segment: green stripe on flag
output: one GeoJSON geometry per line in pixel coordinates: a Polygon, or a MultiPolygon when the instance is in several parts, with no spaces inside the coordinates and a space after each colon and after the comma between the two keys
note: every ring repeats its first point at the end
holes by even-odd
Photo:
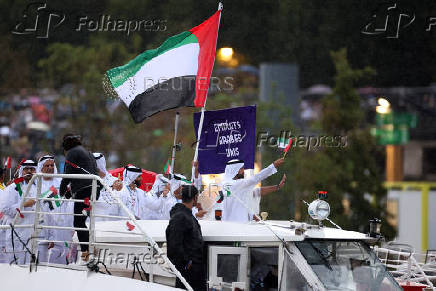
{"type": "Polygon", "coordinates": [[[46,195],[52,191],[48,190],[46,191],[41,194],[41,198],[44,198],[46,196],[48,196],[46,195]]]}
{"type": "Polygon", "coordinates": [[[171,172],[170,169],[171,157],[171,155],[168,159],[166,164],[164,168],[164,172],[165,174],[169,174],[171,172]]]}
{"type": "MultiPolygon", "coordinates": [[[[50,190],[49,190],[45,191],[45,192],[41,194],[41,198],[43,198],[47,196],[49,194],[54,193],[50,190]]],[[[56,200],[54,201],[57,207],[60,207],[61,204],[60,201],[56,200]]],[[[57,199],[60,199],[59,195],[57,193],[56,195],[51,198],[57,199]]]]}
{"type": "Polygon", "coordinates": [[[139,55],[135,58],[125,65],[108,70],[106,73],[113,87],[116,88],[122,85],[129,78],[135,75],[141,68],[145,64],[152,59],[172,49],[174,49],[190,43],[198,43],[197,37],[189,31],[186,31],[171,37],[166,40],[159,48],[148,50],[139,55]]]}
{"type": "Polygon", "coordinates": [[[55,202],[56,206],[59,207],[61,206],[59,205],[61,205],[59,200],[57,200],[61,198],[56,194],[53,198],[56,199],[55,202]]]}
{"type": "Polygon", "coordinates": [[[189,180],[185,179],[182,179],[180,180],[188,184],[192,184],[193,183],[189,180]]]}
{"type": "Polygon", "coordinates": [[[286,147],[289,143],[290,142],[290,138],[285,139],[285,138],[280,137],[278,140],[278,148],[286,148],[286,147]]]}
{"type": "Polygon", "coordinates": [[[18,191],[20,197],[21,197],[23,193],[22,194],[21,184],[19,183],[17,184],[16,185],[15,190],[17,190],[17,193],[18,191]]]}

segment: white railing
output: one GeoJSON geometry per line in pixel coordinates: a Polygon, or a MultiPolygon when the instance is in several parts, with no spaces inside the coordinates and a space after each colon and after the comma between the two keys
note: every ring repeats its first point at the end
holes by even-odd
{"type": "Polygon", "coordinates": [[[416,254],[411,246],[404,244],[399,244],[390,242],[384,247],[375,247],[374,250],[380,260],[399,281],[426,283],[429,287],[434,288],[432,280],[436,280],[436,276],[427,275],[429,272],[434,274],[436,271],[436,263],[430,262],[420,263],[421,254],[416,254]]]}
{"type": "MultiPolygon", "coordinates": [[[[156,250],[158,256],[162,258],[173,273],[184,285],[189,290],[193,290],[186,280],[176,268],[156,242],[146,232],[141,226],[131,212],[121,201],[118,196],[113,194],[112,189],[106,185],[100,177],[96,175],[84,174],[53,174],[35,173],[29,182],[29,185],[33,185],[34,181],[37,180],[37,193],[35,207],[35,211],[24,211],[24,204],[26,200],[33,199],[28,197],[31,186],[27,187],[23,194],[19,208],[21,212],[16,214],[11,224],[16,228],[34,228],[31,238],[32,242],[31,249],[33,254],[36,254],[38,249],[38,243],[47,242],[58,242],[63,243],[66,241],[52,241],[38,238],[40,230],[45,229],[73,230],[80,231],[89,231],[89,242],[78,242],[78,244],[87,244],[95,250],[95,246],[101,246],[105,245],[110,246],[139,248],[144,248],[144,246],[121,244],[96,243],[95,234],[96,234],[95,225],[95,217],[108,218],[127,219],[133,223],[140,233],[127,233],[130,235],[142,235],[146,242],[150,243],[151,258],[154,258],[154,250],[156,250]],[[68,203],[79,202],[84,202],[84,200],[78,199],[67,199],[41,198],[42,177],[53,178],[84,179],[92,181],[92,187],[90,201],[91,210],[89,217],[90,219],[89,228],[82,228],[40,225],[39,214],[50,215],[65,215],[80,216],[84,214],[64,213],[54,213],[41,211],[40,206],[41,201],[63,201],[68,203]],[[107,202],[101,201],[96,201],[97,187],[97,182],[100,182],[106,190],[121,208],[127,216],[122,216],[100,215],[94,213],[96,204],[107,202]],[[34,224],[21,225],[17,224],[20,213],[24,214],[35,214],[34,224]]],[[[149,270],[149,280],[153,283],[153,266],[151,259],[149,270]]],[[[11,225],[0,225],[0,229],[10,229],[11,225]]],[[[77,266],[65,265],[65,268],[77,269],[77,266]]],[[[32,271],[32,265],[37,263],[30,261],[30,267],[32,271]]],[[[116,231],[105,231],[108,232],[120,233],[116,231]]],[[[77,243],[70,240],[68,243],[77,243]]]]}

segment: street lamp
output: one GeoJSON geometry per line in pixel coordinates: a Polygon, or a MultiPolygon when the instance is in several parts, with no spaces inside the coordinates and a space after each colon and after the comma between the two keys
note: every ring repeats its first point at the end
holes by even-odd
{"type": "Polygon", "coordinates": [[[387,99],[380,97],[382,98],[378,98],[378,104],[379,104],[376,108],[376,112],[381,114],[385,114],[390,113],[391,109],[390,107],[390,103],[387,99]]]}
{"type": "Polygon", "coordinates": [[[218,52],[218,59],[223,62],[227,62],[231,61],[232,58],[234,53],[233,48],[227,47],[222,47],[224,48],[220,48],[218,52]]]}
{"type": "Polygon", "coordinates": [[[390,107],[390,103],[387,99],[380,97],[382,98],[378,98],[378,104],[381,106],[386,107],[390,107]]]}

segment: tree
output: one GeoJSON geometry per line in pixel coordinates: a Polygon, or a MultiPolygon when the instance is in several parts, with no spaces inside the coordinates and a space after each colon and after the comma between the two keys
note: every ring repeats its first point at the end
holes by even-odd
{"type": "Polygon", "coordinates": [[[347,138],[347,145],[343,147],[325,147],[314,153],[305,155],[299,161],[298,184],[304,196],[314,197],[314,193],[319,190],[327,190],[329,194],[329,202],[332,207],[331,218],[337,223],[345,228],[363,232],[368,230],[369,219],[376,217],[380,218],[384,221],[383,232],[389,238],[393,238],[395,232],[392,226],[388,224],[386,219],[388,215],[386,208],[386,190],[383,186],[383,174],[376,162],[381,153],[381,149],[376,146],[375,140],[370,134],[368,125],[364,124],[360,107],[360,98],[354,88],[359,81],[374,74],[374,70],[368,67],[361,69],[352,69],[348,62],[346,48],[330,53],[336,69],[335,86],[331,94],[324,98],[323,103],[321,126],[322,133],[328,136],[335,136],[339,135],[347,138]]]}

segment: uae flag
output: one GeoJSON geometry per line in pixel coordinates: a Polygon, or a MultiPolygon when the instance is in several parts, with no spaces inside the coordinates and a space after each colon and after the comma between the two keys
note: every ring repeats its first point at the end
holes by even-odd
{"type": "Polygon", "coordinates": [[[203,107],[205,102],[215,58],[217,37],[221,11],[219,9],[214,15],[196,27],[169,38],[158,48],[145,51],[125,65],[114,68],[106,72],[104,82],[105,91],[112,95],[116,95],[126,104],[135,122],[140,123],[146,118],[165,110],[186,106],[203,107]]]}

